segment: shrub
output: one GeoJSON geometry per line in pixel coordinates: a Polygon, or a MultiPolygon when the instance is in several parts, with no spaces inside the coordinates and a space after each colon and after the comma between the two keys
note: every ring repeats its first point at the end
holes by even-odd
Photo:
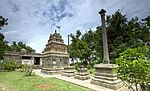
{"type": "Polygon", "coordinates": [[[3,60],[0,60],[0,71],[4,70],[3,69],[3,60]]]}
{"type": "Polygon", "coordinates": [[[33,72],[33,66],[31,65],[25,65],[25,75],[27,76],[31,76],[33,72]]]}
{"type": "Polygon", "coordinates": [[[88,64],[87,67],[89,69],[93,68],[92,67],[92,65],[88,64]]]}
{"type": "Polygon", "coordinates": [[[150,61],[148,56],[146,55],[149,54],[149,48],[145,46],[143,47],[134,48],[132,49],[130,48],[120,54],[120,57],[116,59],[117,63],[120,66],[117,69],[117,73],[119,78],[130,88],[128,89],[132,89],[134,91],[139,91],[138,85],[142,86],[149,83],[150,81],[150,61]],[[133,88],[134,85],[137,88],[133,88]]]}
{"type": "Polygon", "coordinates": [[[17,63],[13,60],[5,60],[1,63],[3,70],[10,71],[14,71],[17,67],[18,69],[17,63]]]}
{"type": "Polygon", "coordinates": [[[81,62],[77,62],[76,64],[75,62],[75,69],[78,71],[80,68],[81,62]]]}

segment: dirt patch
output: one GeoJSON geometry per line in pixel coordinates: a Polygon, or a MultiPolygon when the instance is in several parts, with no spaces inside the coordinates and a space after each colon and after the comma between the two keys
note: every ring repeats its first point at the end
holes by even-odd
{"type": "Polygon", "coordinates": [[[36,88],[41,89],[49,89],[54,87],[54,85],[49,83],[47,84],[39,84],[35,85],[36,88]]]}

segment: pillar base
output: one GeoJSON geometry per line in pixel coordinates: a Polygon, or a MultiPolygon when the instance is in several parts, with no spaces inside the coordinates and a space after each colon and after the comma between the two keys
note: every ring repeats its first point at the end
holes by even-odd
{"type": "Polygon", "coordinates": [[[83,66],[82,65],[74,78],[76,79],[83,80],[87,80],[91,78],[88,76],[87,68],[86,68],[83,66]]]}
{"type": "Polygon", "coordinates": [[[101,86],[112,89],[116,90],[120,88],[124,85],[122,81],[118,79],[117,78],[117,74],[114,73],[114,69],[117,68],[117,65],[113,64],[96,64],[95,66],[94,64],[95,71],[95,75],[92,79],[91,84],[93,84],[101,86]]]}
{"type": "Polygon", "coordinates": [[[63,73],[63,69],[61,68],[42,68],[41,72],[51,75],[58,74],[62,74],[63,73]]]}
{"type": "Polygon", "coordinates": [[[62,76],[70,77],[75,76],[75,72],[76,72],[75,68],[72,66],[68,66],[64,67],[64,70],[62,76]]]}

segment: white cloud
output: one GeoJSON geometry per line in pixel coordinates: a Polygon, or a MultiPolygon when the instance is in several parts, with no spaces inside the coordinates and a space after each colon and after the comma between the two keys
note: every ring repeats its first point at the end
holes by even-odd
{"type": "Polygon", "coordinates": [[[2,31],[0,31],[1,32],[5,35],[6,39],[10,42],[15,41],[22,41],[26,43],[30,46],[34,48],[37,52],[42,52],[48,40],[50,33],[54,32],[56,28],[54,25],[51,29],[51,24],[53,23],[52,19],[54,19],[56,25],[57,25],[61,26],[61,30],[60,32],[62,35],[66,44],[67,44],[67,35],[71,33],[75,33],[76,30],[80,30],[84,32],[91,28],[95,29],[96,26],[100,25],[100,19],[98,13],[98,11],[102,8],[106,9],[107,10],[107,14],[111,14],[118,10],[116,9],[121,9],[121,11],[129,17],[139,16],[143,18],[144,17],[148,16],[150,13],[149,9],[150,9],[149,3],[150,1],[148,0],[123,0],[125,1],[117,0],[1,0],[0,7],[0,15],[1,15],[8,18],[9,19],[8,21],[9,25],[4,27],[2,31]]]}

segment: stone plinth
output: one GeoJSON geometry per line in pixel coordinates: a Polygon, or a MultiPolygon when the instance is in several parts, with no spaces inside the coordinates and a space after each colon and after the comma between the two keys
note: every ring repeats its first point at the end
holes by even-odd
{"type": "Polygon", "coordinates": [[[76,72],[75,68],[72,66],[66,66],[65,68],[64,66],[64,71],[62,72],[65,72],[61,75],[64,76],[70,77],[75,76],[75,72],[76,72]]]}
{"type": "Polygon", "coordinates": [[[83,66],[81,66],[76,75],[74,78],[77,79],[82,80],[86,80],[91,78],[88,76],[87,68],[86,68],[83,66]]]}
{"type": "Polygon", "coordinates": [[[117,68],[117,65],[113,64],[97,64],[94,66],[95,70],[95,75],[92,79],[91,83],[97,85],[105,87],[116,90],[117,89],[118,89],[123,86],[123,82],[121,80],[117,79],[117,75],[118,74],[114,73],[114,69],[117,68]]]}
{"type": "Polygon", "coordinates": [[[59,68],[42,68],[41,72],[51,75],[57,74],[61,74],[63,71],[63,69],[59,68]]]}

